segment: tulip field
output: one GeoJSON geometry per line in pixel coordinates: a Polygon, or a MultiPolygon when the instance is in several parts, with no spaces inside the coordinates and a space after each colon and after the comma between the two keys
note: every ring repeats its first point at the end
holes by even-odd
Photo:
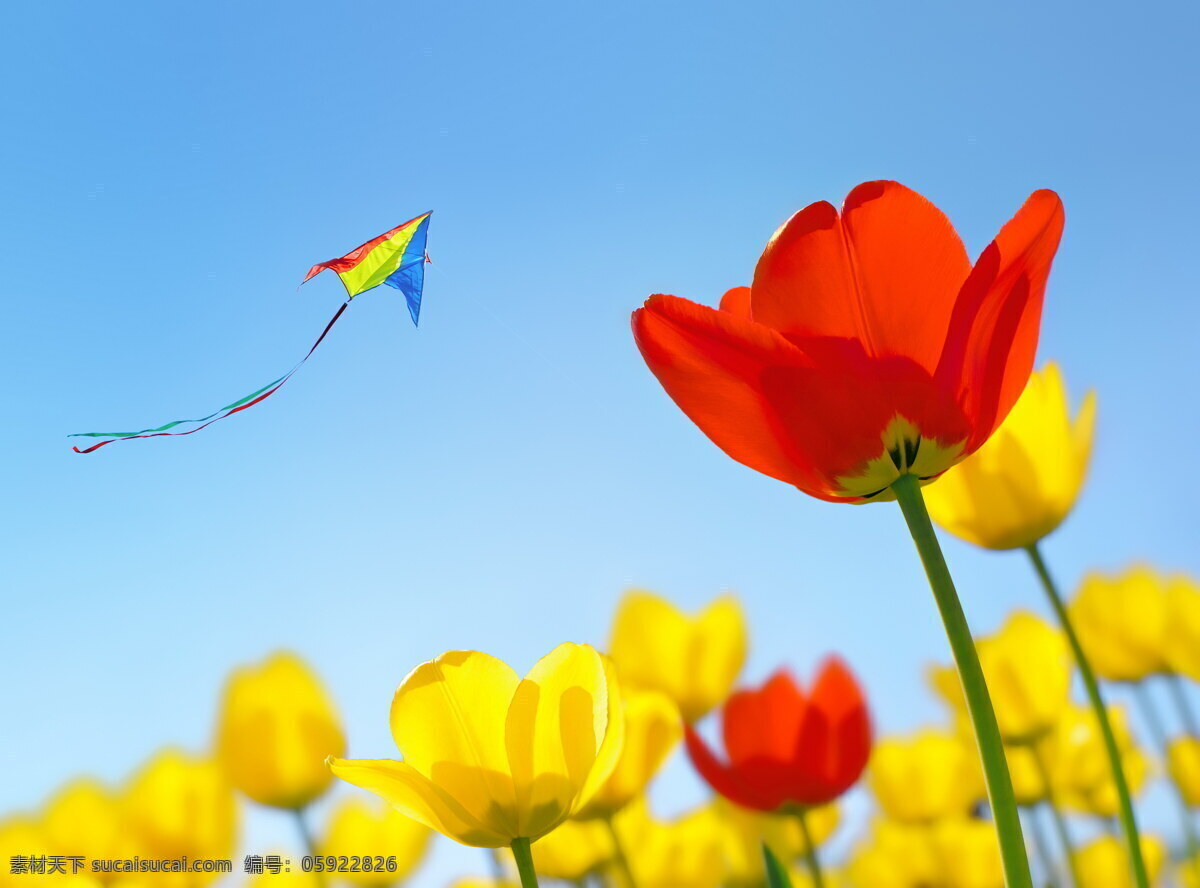
{"type": "Polygon", "coordinates": [[[1191,473],[1200,432],[1195,361],[1197,235],[1195,5],[1165,0],[1134,9],[1024,0],[999,5],[700,3],[170,4],[26,5],[6,16],[8,271],[15,294],[0,372],[11,382],[0,708],[0,888],[1200,888],[1200,560],[1191,473]],[[304,355],[284,376],[235,400],[221,399],[285,362],[304,355]]]}

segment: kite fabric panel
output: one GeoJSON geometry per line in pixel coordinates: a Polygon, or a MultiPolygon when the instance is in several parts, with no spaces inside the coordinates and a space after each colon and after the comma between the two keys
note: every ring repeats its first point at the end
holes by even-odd
{"type": "Polygon", "coordinates": [[[369,241],[342,257],[314,265],[305,277],[306,282],[327,268],[338,274],[350,299],[381,284],[388,284],[404,293],[413,323],[418,324],[423,283],[428,229],[431,213],[425,213],[369,241]]]}
{"type": "Polygon", "coordinates": [[[344,256],[313,266],[304,279],[304,283],[327,268],[337,273],[347,292],[347,299],[338,309],[304,357],[288,372],[270,383],[206,416],[196,419],[175,420],[159,426],[130,432],[94,432],[73,434],[67,437],[107,439],[85,448],[73,446],[75,453],[88,454],[114,442],[165,436],[191,435],[219,421],[258,404],[278,391],[312,355],[356,296],[384,283],[403,292],[414,326],[418,323],[424,279],[424,265],[428,260],[426,249],[430,213],[425,213],[363,244],[344,256]],[[187,430],[174,430],[183,425],[195,425],[187,430]]]}

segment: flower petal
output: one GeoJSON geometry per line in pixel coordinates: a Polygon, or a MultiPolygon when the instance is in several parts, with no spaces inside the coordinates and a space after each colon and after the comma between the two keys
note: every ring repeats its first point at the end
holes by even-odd
{"type": "MultiPolygon", "coordinates": [[[[604,669],[607,703],[606,722],[603,741],[597,751],[595,760],[573,807],[573,813],[578,813],[612,778],[619,764],[624,767],[627,733],[626,704],[621,692],[614,663],[610,657],[600,655],[604,669]]],[[[662,695],[646,693],[646,696],[662,700],[672,714],[678,719],[677,709],[662,695]]]]}
{"type": "Polygon", "coordinates": [[[478,847],[499,847],[509,845],[514,836],[499,832],[480,822],[444,789],[431,781],[407,763],[388,760],[355,760],[329,759],[329,767],[338,778],[377,794],[402,813],[461,843],[478,847]]]}
{"type": "Polygon", "coordinates": [[[1064,211],[1058,195],[1046,189],[1034,192],[980,256],[957,297],[936,376],[943,389],[958,392],[959,402],[972,422],[973,432],[965,452],[971,453],[987,439],[1012,408],[1027,383],[1036,353],[1045,286],[1064,226],[1064,211]]]}
{"type": "Polygon", "coordinates": [[[751,319],[751,288],[744,286],[729,289],[723,296],[719,305],[721,311],[730,313],[746,319],[751,319]]]}
{"type": "Polygon", "coordinates": [[[760,259],[754,275],[751,300],[754,320],[790,335],[858,338],[871,356],[902,356],[911,358],[931,373],[936,367],[958,291],[971,269],[963,244],[945,215],[921,195],[893,181],[874,181],[861,184],[848,194],[841,215],[826,201],[813,204],[796,214],[776,232],[760,259]]]}
{"type": "MultiPolygon", "coordinates": [[[[807,766],[833,794],[831,798],[842,794],[861,776],[870,755],[871,727],[867,706],[860,687],[852,674],[840,658],[830,657],[825,662],[812,691],[810,708],[821,713],[829,731],[829,742],[816,745],[823,748],[823,755],[814,750],[807,766]]],[[[809,741],[802,730],[798,743],[798,760],[802,762],[808,758],[803,746],[809,741]]]]}
{"type": "Polygon", "coordinates": [[[511,668],[498,659],[476,651],[450,651],[415,668],[398,687],[392,703],[390,719],[393,736],[407,764],[446,790],[477,818],[518,836],[512,814],[515,803],[504,743],[506,713],[520,679],[511,668]]]}
{"type": "Polygon", "coordinates": [[[732,766],[739,767],[752,759],[769,759],[783,763],[791,761],[807,702],[804,694],[785,670],[780,670],[759,689],[734,693],[727,701],[722,711],[724,745],[732,766]]]}
{"type": "Polygon", "coordinates": [[[804,484],[809,478],[803,458],[780,431],[777,414],[764,396],[760,380],[767,367],[803,367],[810,363],[796,347],[775,331],[728,312],[719,311],[673,296],[655,295],[632,316],[636,342],[647,364],[679,408],[719,447],[738,462],[786,483],[804,484]]]}
{"type": "MultiPolygon", "coordinates": [[[[518,686],[510,704],[505,725],[505,744],[517,800],[518,835],[535,839],[548,832],[569,815],[592,772],[607,735],[609,705],[605,662],[591,646],[567,643],[558,646],[538,662],[518,686]]],[[[606,748],[605,777],[610,773],[620,746],[606,748]]]]}
{"type": "Polygon", "coordinates": [[[777,809],[783,800],[779,793],[771,790],[771,782],[767,779],[762,786],[750,784],[743,780],[739,769],[721,762],[691,725],[685,725],[685,745],[691,761],[704,780],[719,794],[743,807],[764,811],[777,809]]]}

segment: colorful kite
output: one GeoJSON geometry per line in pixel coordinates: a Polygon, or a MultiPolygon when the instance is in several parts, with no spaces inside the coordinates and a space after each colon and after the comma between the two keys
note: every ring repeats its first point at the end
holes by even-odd
{"type": "Polygon", "coordinates": [[[106,438],[87,448],[72,447],[76,453],[91,453],[110,443],[152,437],[189,435],[271,397],[308,360],[343,313],[354,297],[382,284],[396,288],[404,294],[413,324],[418,324],[424,277],[424,266],[428,259],[426,247],[430,213],[425,213],[363,244],[344,256],[314,265],[304,278],[303,284],[327,268],[336,272],[346,289],[347,297],[303,358],[283,376],[207,416],[190,420],[176,420],[157,427],[131,432],[105,432],[77,433],[67,437],[106,438]],[[172,430],[184,425],[196,426],[179,432],[172,430]]]}

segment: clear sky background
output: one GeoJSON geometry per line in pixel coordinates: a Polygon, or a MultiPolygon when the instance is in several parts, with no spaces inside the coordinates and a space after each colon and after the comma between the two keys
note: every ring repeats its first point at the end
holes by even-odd
{"type": "MultiPolygon", "coordinates": [[[[1053,569],[1071,587],[1086,568],[1118,569],[1137,559],[1200,573],[1196,526],[1198,142],[1194,3],[708,3],[24,3],[8,9],[0,44],[6,127],[0,146],[5,307],[0,357],[5,396],[0,811],[33,807],[76,772],[118,781],[164,742],[202,749],[210,739],[216,694],[229,668],[285,645],[308,657],[338,697],[355,757],[392,755],[386,715],[392,689],[412,666],[449,648],[483,648],[523,668],[564,639],[603,643],[621,590],[645,585],[690,608],[729,588],[742,598],[754,633],[748,681],[786,662],[806,677],[825,651],[841,651],[866,682],[881,731],[907,730],[943,717],[922,679],[925,664],[949,658],[944,635],[896,506],[828,506],[731,462],[668,401],[633,347],[628,313],[655,290],[708,301],[748,279],[767,236],[794,210],[873,178],[898,178],[946,209],[975,256],[1033,188],[1054,187],[1067,204],[1068,228],[1049,287],[1040,355],[1061,360],[1072,394],[1098,389],[1101,420],[1091,482],[1077,512],[1046,547],[1053,569]],[[281,374],[301,355],[343,297],[333,275],[295,289],[307,268],[427,209],[434,209],[422,328],[413,330],[399,294],[383,288],[357,300],[316,356],[276,398],[196,436],[115,445],[85,458],[70,452],[67,432],[135,428],[208,412],[281,374]]],[[[1023,559],[982,553],[946,543],[974,627],[989,632],[1017,605],[1042,607],[1023,559]]],[[[442,841],[417,885],[484,867],[480,854],[442,841]]],[[[674,761],[657,799],[665,813],[700,797],[684,762],[674,761]]],[[[247,820],[247,851],[292,841],[283,819],[258,811],[247,820]]],[[[1151,803],[1151,821],[1168,825],[1166,805],[1151,803]]]]}

